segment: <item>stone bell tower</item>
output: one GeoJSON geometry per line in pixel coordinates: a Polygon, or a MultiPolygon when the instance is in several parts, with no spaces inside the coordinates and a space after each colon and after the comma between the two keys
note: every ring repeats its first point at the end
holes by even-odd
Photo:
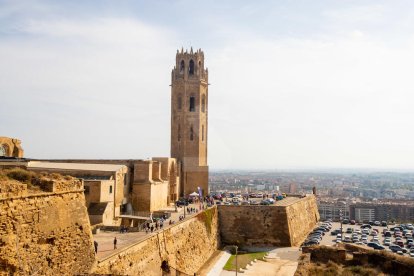
{"type": "Polygon", "coordinates": [[[208,71],[204,66],[204,53],[199,49],[195,53],[191,47],[190,52],[181,50],[180,53],[177,49],[176,60],[176,64],[172,72],[171,95],[171,156],[175,158],[179,161],[181,166],[180,187],[181,194],[185,196],[193,192],[198,192],[198,187],[201,188],[203,196],[207,195],[208,191],[207,139],[208,121],[208,71]]]}

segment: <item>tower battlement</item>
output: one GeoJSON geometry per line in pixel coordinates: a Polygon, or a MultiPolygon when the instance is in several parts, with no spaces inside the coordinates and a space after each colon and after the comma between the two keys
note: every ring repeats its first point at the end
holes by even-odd
{"type": "Polygon", "coordinates": [[[177,50],[176,57],[176,64],[172,72],[172,84],[176,79],[196,80],[200,80],[208,83],[208,69],[204,67],[204,53],[201,49],[197,49],[194,53],[192,46],[189,51],[182,48],[181,47],[181,51],[177,50]]]}

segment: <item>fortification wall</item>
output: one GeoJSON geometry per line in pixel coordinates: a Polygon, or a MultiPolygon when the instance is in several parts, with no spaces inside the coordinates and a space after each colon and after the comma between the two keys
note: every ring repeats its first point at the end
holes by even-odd
{"type": "Polygon", "coordinates": [[[312,194],[308,196],[303,198],[299,201],[293,204],[286,206],[287,220],[289,227],[290,242],[292,246],[299,246],[306,238],[310,231],[314,228],[316,223],[318,222],[320,218],[318,209],[316,199],[312,194]]]}
{"type": "Polygon", "coordinates": [[[219,224],[221,240],[223,244],[244,246],[297,246],[305,239],[307,234],[312,230],[319,218],[319,214],[314,196],[309,196],[302,198],[290,198],[293,200],[284,199],[286,203],[280,201],[278,206],[235,206],[219,205],[219,224]]]}
{"type": "Polygon", "coordinates": [[[132,275],[162,275],[161,265],[163,261],[167,261],[170,267],[189,275],[194,275],[211,256],[219,246],[218,219],[217,208],[213,207],[195,216],[195,217],[174,225],[166,229],[158,234],[127,248],[123,252],[107,258],[99,263],[95,272],[99,274],[132,275]]]}
{"type": "MultiPolygon", "coordinates": [[[[54,274],[65,275],[88,273],[94,265],[95,259],[90,226],[84,198],[82,181],[72,178],[71,190],[68,185],[63,185],[62,181],[54,184],[50,183],[48,188],[54,192],[43,192],[31,193],[23,192],[19,189],[27,185],[21,184],[14,196],[7,192],[7,196],[0,196],[0,272],[21,275],[50,275],[54,274]]],[[[3,180],[0,186],[6,186],[3,180]]]]}

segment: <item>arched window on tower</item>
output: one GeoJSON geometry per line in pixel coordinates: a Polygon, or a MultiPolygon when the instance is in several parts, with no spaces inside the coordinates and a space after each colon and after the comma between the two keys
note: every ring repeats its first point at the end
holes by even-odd
{"type": "Polygon", "coordinates": [[[199,61],[198,64],[198,72],[201,77],[201,61],[199,61]]]}
{"type": "Polygon", "coordinates": [[[193,75],[194,73],[194,61],[192,60],[190,60],[189,65],[189,75],[193,75]]]}
{"type": "Polygon", "coordinates": [[[190,129],[190,140],[193,141],[194,139],[194,135],[193,126],[191,126],[190,129]]]}
{"type": "Polygon", "coordinates": [[[180,63],[180,72],[181,74],[184,73],[185,66],[184,61],[183,59],[180,63]]]}
{"type": "Polygon", "coordinates": [[[205,111],[205,95],[202,95],[201,110],[204,114],[205,111]]]}
{"type": "Polygon", "coordinates": [[[177,106],[178,110],[181,110],[182,108],[182,98],[181,93],[179,96],[178,94],[177,102],[177,106]]]}
{"type": "Polygon", "coordinates": [[[178,141],[182,140],[181,139],[181,128],[179,123],[178,125],[178,141]]]}
{"type": "Polygon", "coordinates": [[[189,111],[191,112],[195,112],[195,97],[193,96],[191,96],[189,100],[190,100],[189,105],[189,111]]]}
{"type": "Polygon", "coordinates": [[[202,125],[202,141],[204,141],[204,125],[202,125]]]}

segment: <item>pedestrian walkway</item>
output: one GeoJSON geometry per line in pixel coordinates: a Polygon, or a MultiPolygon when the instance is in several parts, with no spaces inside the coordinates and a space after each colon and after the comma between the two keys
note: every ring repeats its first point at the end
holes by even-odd
{"type": "Polygon", "coordinates": [[[228,251],[223,251],[221,256],[219,259],[212,268],[207,274],[207,276],[219,276],[222,271],[224,266],[227,262],[231,255],[228,251]]]}
{"type": "MultiPolygon", "coordinates": [[[[163,229],[155,230],[152,234],[151,232],[147,233],[145,231],[135,232],[121,233],[118,231],[103,231],[101,230],[99,234],[93,234],[94,241],[98,242],[98,251],[96,255],[98,261],[103,259],[115,253],[118,253],[130,245],[135,244],[157,234],[161,232],[165,229],[169,228],[180,222],[179,217],[184,215],[184,208],[178,208],[177,212],[172,212],[170,218],[165,221],[163,229]],[[117,249],[114,249],[114,245],[113,243],[115,236],[117,240],[117,249]],[[174,224],[171,225],[169,224],[170,220],[174,221],[174,224]]],[[[193,217],[199,213],[199,212],[189,214],[185,211],[185,220],[193,217]]],[[[191,204],[187,207],[198,209],[200,205],[198,204],[191,204]]]]}

